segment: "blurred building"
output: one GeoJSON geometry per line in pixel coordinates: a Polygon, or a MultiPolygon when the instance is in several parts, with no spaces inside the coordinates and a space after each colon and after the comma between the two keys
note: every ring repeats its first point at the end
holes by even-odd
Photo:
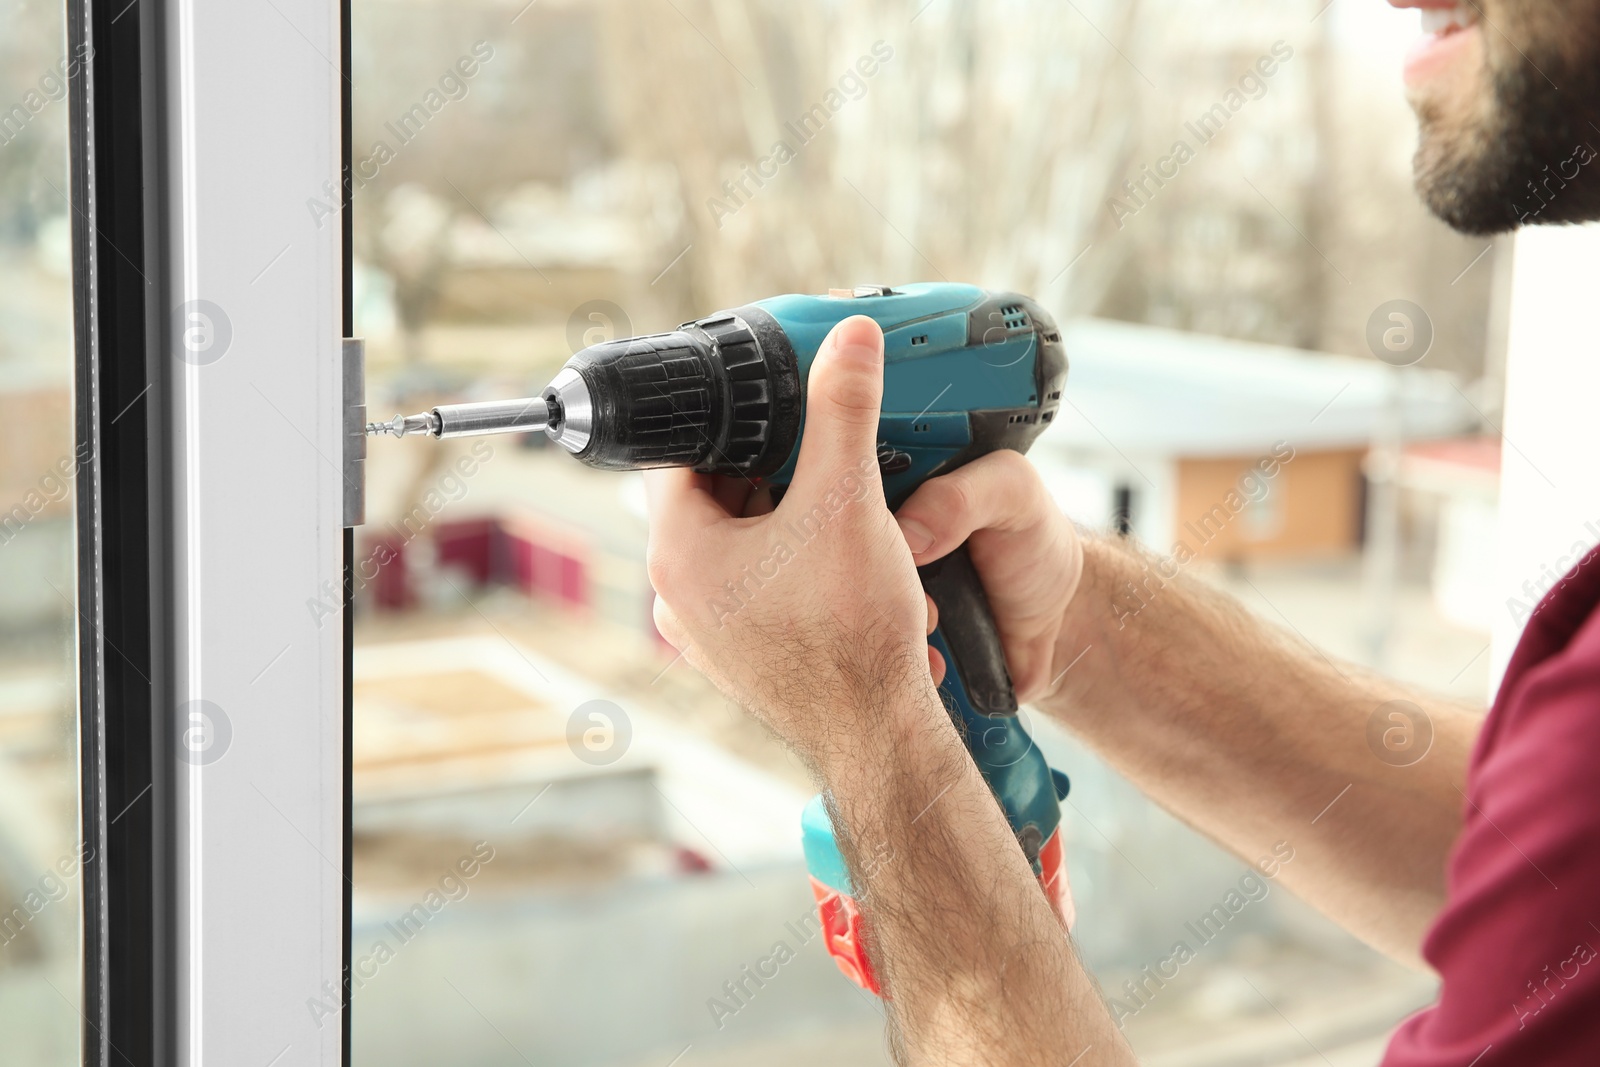
{"type": "Polygon", "coordinates": [[[1442,617],[1460,626],[1486,633],[1490,632],[1495,599],[1494,575],[1482,562],[1495,557],[1500,491],[1501,443],[1497,437],[1471,436],[1406,444],[1395,474],[1395,484],[1409,495],[1415,519],[1431,526],[1434,551],[1430,579],[1436,605],[1442,617]]]}
{"type": "Polygon", "coordinates": [[[1047,472],[1066,510],[1082,523],[1127,529],[1159,553],[1175,552],[1219,562],[1259,559],[1311,559],[1349,556],[1360,547],[1365,533],[1366,487],[1362,463],[1371,444],[1394,433],[1405,441],[1444,438],[1476,425],[1476,415],[1450,374],[1381,363],[1105,320],[1077,320],[1063,330],[1071,366],[1061,416],[1036,447],[1036,460],[1047,472]]]}

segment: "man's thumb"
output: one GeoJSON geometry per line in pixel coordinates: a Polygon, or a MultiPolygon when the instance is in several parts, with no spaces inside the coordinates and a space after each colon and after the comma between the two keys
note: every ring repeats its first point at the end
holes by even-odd
{"type": "Polygon", "coordinates": [[[807,383],[805,425],[796,478],[806,478],[806,472],[830,472],[868,460],[875,464],[877,434],[883,394],[884,348],[882,331],[876,322],[864,316],[855,316],[838,323],[823,342],[813,362],[807,383]]]}

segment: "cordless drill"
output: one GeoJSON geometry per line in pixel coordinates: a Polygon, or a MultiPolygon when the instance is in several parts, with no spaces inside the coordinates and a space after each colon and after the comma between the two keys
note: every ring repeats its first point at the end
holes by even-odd
{"type": "MultiPolygon", "coordinates": [[[[801,439],[806,378],[820,345],[837,322],[862,314],[881,325],[886,351],[877,459],[888,506],[895,510],[924,482],[999,448],[1025,452],[1057,413],[1068,365],[1059,331],[1049,315],[1030,298],[960,284],[941,283],[831,290],[826,296],[786,295],[715,313],[670,332],[598,343],[574,354],[539,397],[449,405],[367,426],[368,433],[446,437],[541,430],[588,466],[612,471],[677,466],[759,480],[781,493],[793,477],[801,439]]],[[[1060,806],[1070,786],[1065,775],[1051,769],[1022,725],[994,619],[965,545],[919,572],[938,610],[938,626],[928,640],[948,664],[940,694],[1059,918],[1071,922],[1060,836],[1060,806]]],[[[802,817],[804,851],[827,948],[844,973],[873,993],[879,990],[861,939],[861,913],[821,797],[809,802],[802,817]]],[[[892,862],[892,844],[869,862],[892,862]]]]}

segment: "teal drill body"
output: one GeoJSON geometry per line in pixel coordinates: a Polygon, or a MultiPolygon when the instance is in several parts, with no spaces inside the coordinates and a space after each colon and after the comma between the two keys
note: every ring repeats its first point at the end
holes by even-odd
{"type": "MultiPolygon", "coordinates": [[[[781,325],[793,348],[803,380],[824,338],[839,321],[858,314],[874,319],[883,331],[885,346],[884,392],[879,438],[904,456],[882,474],[889,506],[898,507],[922,481],[999,446],[1024,452],[1057,412],[1067,364],[1054,323],[1026,297],[992,294],[973,286],[953,283],[909,284],[889,290],[895,295],[848,297],[786,295],[755,302],[781,325]]],[[[799,441],[772,482],[783,485],[792,477],[799,441]]]]}

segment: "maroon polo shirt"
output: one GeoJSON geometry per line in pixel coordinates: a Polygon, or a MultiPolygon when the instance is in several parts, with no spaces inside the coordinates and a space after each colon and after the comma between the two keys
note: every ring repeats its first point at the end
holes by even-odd
{"type": "Polygon", "coordinates": [[[1463,828],[1449,860],[1447,901],[1423,943],[1423,955],[1443,979],[1439,1002],[1404,1022],[1390,1044],[1383,1067],[1595,1067],[1600,1064],[1600,609],[1600,553],[1594,549],[1547,595],[1530,618],[1475,747],[1468,769],[1463,828]]]}

